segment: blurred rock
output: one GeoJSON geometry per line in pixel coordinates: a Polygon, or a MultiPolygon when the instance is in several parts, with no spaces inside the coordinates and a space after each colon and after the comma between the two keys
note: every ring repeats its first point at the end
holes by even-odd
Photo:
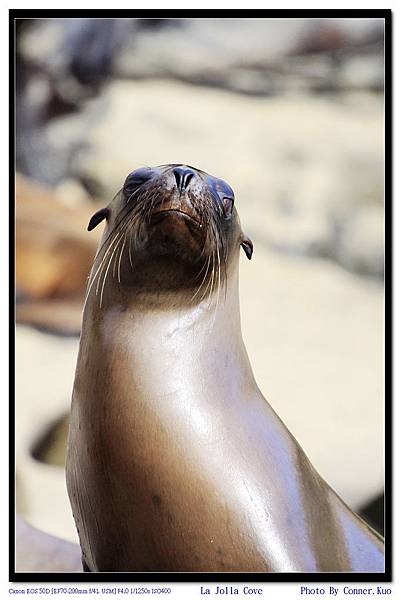
{"type": "Polygon", "coordinates": [[[32,453],[37,447],[38,443],[58,419],[69,411],[78,347],[78,340],[73,338],[62,338],[37,331],[29,327],[17,325],[15,346],[17,370],[15,385],[16,406],[15,421],[15,440],[17,487],[16,493],[19,512],[31,525],[43,531],[76,543],[78,538],[67,494],[65,476],[63,469],[40,462],[33,457],[32,453]]]}
{"type": "MultiPolygon", "coordinates": [[[[377,64],[383,69],[383,20],[379,19],[185,19],[152,20],[148,19],[82,19],[67,20],[55,19],[41,20],[21,32],[19,45],[22,59],[29,60],[46,72],[60,95],[76,101],[80,95],[90,94],[90,89],[97,90],[111,76],[119,78],[168,78],[179,79],[192,83],[217,86],[250,94],[275,94],[293,90],[292,78],[297,75],[294,71],[288,78],[287,63],[294,55],[298,58],[297,62],[314,60],[317,66],[321,57],[331,59],[326,62],[327,71],[324,85],[315,86],[315,75],[310,69],[302,72],[302,88],[324,91],[330,81],[330,89],[340,89],[344,83],[345,87],[370,87],[371,77],[360,78],[356,70],[347,69],[344,78],[335,77],[336,70],[345,65],[348,58],[368,52],[376,57],[377,64]],[[72,85],[71,78],[78,86],[72,85]]],[[[375,76],[373,83],[374,88],[378,81],[375,76]]]]}
{"type": "Polygon", "coordinates": [[[316,19],[309,22],[307,29],[303,30],[293,52],[299,55],[333,52],[346,48],[351,42],[351,35],[343,28],[338,20],[316,19]]]}
{"type": "Polygon", "coordinates": [[[53,423],[49,423],[47,428],[43,431],[36,444],[31,450],[33,458],[38,461],[64,468],[66,463],[67,449],[67,443],[69,427],[69,412],[63,415],[53,423]]]}
{"type": "Polygon", "coordinates": [[[359,209],[338,229],[337,244],[335,255],[339,263],[346,267],[350,271],[382,278],[384,273],[383,264],[383,249],[384,245],[383,230],[384,214],[382,206],[367,206],[359,209]]]}
{"type": "Polygon", "coordinates": [[[65,114],[58,115],[50,119],[44,114],[45,108],[53,99],[51,88],[44,79],[41,91],[34,89],[38,82],[34,80],[28,84],[23,96],[18,103],[17,114],[17,163],[18,169],[28,176],[48,185],[57,185],[65,178],[69,178],[73,172],[73,162],[78,159],[79,153],[86,148],[85,133],[90,125],[82,115],[69,111],[65,114]],[[43,94],[43,98],[37,100],[37,106],[33,97],[38,93],[43,94]]]}
{"type": "Polygon", "coordinates": [[[17,176],[16,191],[16,285],[18,294],[27,299],[82,298],[99,238],[99,233],[90,236],[85,229],[95,208],[72,209],[58,202],[56,194],[50,189],[43,188],[31,180],[17,176]]]}
{"type": "Polygon", "coordinates": [[[16,306],[16,320],[18,324],[23,324],[28,325],[44,332],[53,333],[58,335],[78,337],[81,330],[83,303],[83,298],[74,301],[70,299],[60,300],[51,300],[29,301],[25,299],[23,302],[18,302],[16,306]]]}
{"type": "Polygon", "coordinates": [[[350,57],[343,65],[338,76],[338,84],[344,88],[355,88],[377,90],[382,90],[384,85],[384,73],[381,56],[373,55],[362,55],[358,56],[350,57]]]}
{"type": "MultiPolygon", "coordinates": [[[[371,34],[381,41],[380,46],[374,46],[371,50],[376,56],[382,71],[383,65],[383,21],[371,19],[350,22],[343,19],[260,19],[256,20],[224,19],[182,20],[182,27],[178,29],[162,29],[156,32],[142,31],[133,38],[126,38],[126,44],[122,45],[115,58],[115,73],[116,77],[139,78],[157,77],[181,79],[188,82],[223,87],[231,90],[254,95],[269,95],[296,91],[300,88],[318,91],[341,89],[342,81],[335,73],[355,52],[359,54],[370,48],[371,34]],[[316,62],[316,70],[309,69],[302,72],[302,79],[298,86],[292,85],[297,72],[290,68],[296,55],[298,64],[311,61],[316,62]],[[324,84],[315,85],[321,55],[325,62],[324,84]]],[[[369,87],[370,79],[356,77],[354,83],[347,77],[344,82],[346,87],[369,87]]]]}
{"type": "MultiPolygon", "coordinates": [[[[17,174],[16,187],[16,286],[18,302],[17,309],[17,321],[70,335],[79,334],[80,329],[82,305],[88,277],[101,232],[88,233],[86,227],[96,208],[84,207],[72,209],[61,202],[58,193],[17,174]]],[[[73,194],[71,189],[71,202],[73,205],[73,194]]]]}
{"type": "Polygon", "coordinates": [[[276,250],[294,255],[302,255],[318,257],[327,257],[331,254],[332,232],[327,219],[322,215],[305,213],[305,214],[295,219],[280,218],[275,213],[268,216],[267,226],[263,222],[262,227],[252,230],[256,232],[258,238],[267,238],[267,243],[276,250]],[[261,229],[265,232],[263,236],[261,229]]]}
{"type": "MultiPolygon", "coordinates": [[[[56,183],[69,172],[69,157],[61,156],[49,146],[44,129],[49,120],[78,111],[78,97],[67,96],[57,87],[51,73],[36,61],[34,56],[36,47],[40,45],[41,39],[25,53],[23,49],[25,37],[30,35],[38,29],[40,31],[43,20],[19,19],[17,28],[16,49],[16,151],[17,168],[25,174],[33,177],[45,183],[52,184],[56,183]]],[[[44,36],[45,46],[49,42],[44,36]]]]}
{"type": "Polygon", "coordinates": [[[16,521],[16,536],[15,541],[16,547],[15,568],[16,572],[82,572],[81,551],[79,545],[71,543],[39,530],[31,526],[23,519],[17,516],[16,521]]]}
{"type": "Polygon", "coordinates": [[[98,84],[108,77],[110,73],[114,56],[119,47],[135,29],[135,22],[131,19],[92,19],[84,18],[62,19],[54,18],[52,19],[38,19],[34,22],[30,21],[30,26],[25,29],[19,37],[19,46],[22,57],[29,60],[47,72],[55,82],[72,76],[80,85],[98,88],[98,84]]]}
{"type": "Polygon", "coordinates": [[[17,117],[16,122],[17,144],[17,166],[23,173],[49,185],[55,185],[74,174],[74,161],[79,160],[79,153],[86,148],[86,132],[92,123],[85,121],[82,109],[90,98],[96,97],[109,74],[114,52],[120,41],[120,33],[126,30],[127,22],[123,19],[39,19],[33,20],[25,19],[17,37],[17,117]]]}
{"type": "Polygon", "coordinates": [[[90,210],[93,211],[93,198],[88,193],[81,183],[73,179],[64,179],[54,190],[57,197],[57,201],[71,208],[79,208],[83,206],[91,206],[90,210]]]}

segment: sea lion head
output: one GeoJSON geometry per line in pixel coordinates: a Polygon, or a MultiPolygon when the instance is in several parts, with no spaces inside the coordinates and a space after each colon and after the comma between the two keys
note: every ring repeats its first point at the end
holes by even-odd
{"type": "Polygon", "coordinates": [[[197,291],[200,299],[207,288],[210,293],[226,280],[227,272],[241,245],[250,260],[253,249],[251,240],[243,234],[234,202],[234,192],[226,182],[191,166],[179,164],[169,164],[152,168],[146,167],[135,170],[126,177],[124,184],[111,203],[93,216],[88,227],[89,231],[106,218],[107,224],[96,259],[92,277],[97,263],[99,270],[97,277],[101,278],[100,271],[111,270],[119,286],[135,288],[137,292],[160,294],[164,291],[197,291]]]}

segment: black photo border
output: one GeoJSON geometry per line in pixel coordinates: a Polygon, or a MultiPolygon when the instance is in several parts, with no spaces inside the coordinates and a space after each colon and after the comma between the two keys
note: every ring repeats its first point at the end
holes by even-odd
{"type": "Polygon", "coordinates": [[[333,10],[329,9],[245,10],[173,10],[169,9],[141,10],[50,10],[10,9],[9,14],[9,165],[9,187],[10,191],[9,230],[10,247],[9,262],[9,370],[10,392],[9,401],[9,581],[19,583],[96,583],[100,582],[121,583],[181,583],[185,582],[202,583],[253,583],[282,582],[286,583],[305,582],[348,583],[392,582],[392,554],[393,536],[392,513],[392,483],[393,479],[392,462],[392,315],[392,11],[388,9],[333,10]],[[385,312],[385,345],[386,349],[385,372],[385,483],[385,573],[275,573],[185,572],[43,573],[15,572],[15,349],[15,153],[16,149],[15,124],[15,19],[92,18],[287,18],[376,18],[385,20],[385,93],[384,97],[385,117],[385,312]]]}

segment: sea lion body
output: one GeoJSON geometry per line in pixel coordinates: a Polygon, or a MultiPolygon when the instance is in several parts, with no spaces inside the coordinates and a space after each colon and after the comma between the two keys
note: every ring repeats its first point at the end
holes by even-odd
{"type": "Polygon", "coordinates": [[[238,295],[238,257],[240,244],[251,256],[250,240],[243,236],[229,190],[196,169],[173,165],[160,168],[141,186],[149,186],[145,201],[153,203],[143,224],[127,227],[127,240],[122,250],[124,226],[117,221],[126,204],[121,198],[108,207],[108,224],[89,281],[73,396],[67,460],[67,485],[82,548],[84,567],[92,571],[312,572],[317,571],[383,571],[383,542],[337,496],[313,468],[301,448],[271,408],[256,385],[241,334],[238,295]],[[214,209],[221,223],[216,230],[209,214],[214,209]],[[213,247],[221,241],[218,268],[213,247]],[[197,221],[204,198],[206,219],[197,221]],[[107,268],[114,278],[98,276],[107,268]],[[182,172],[192,176],[184,186],[182,172]],[[161,206],[170,214],[159,215],[161,206]],[[214,267],[208,274],[207,260],[214,267]],[[179,212],[190,212],[189,219],[179,212]]]}

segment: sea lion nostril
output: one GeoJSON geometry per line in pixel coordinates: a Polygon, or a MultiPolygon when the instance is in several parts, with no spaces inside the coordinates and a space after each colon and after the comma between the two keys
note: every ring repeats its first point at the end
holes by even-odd
{"type": "Polygon", "coordinates": [[[191,169],[182,167],[174,167],[173,172],[178,190],[181,191],[187,189],[190,182],[194,175],[194,173],[191,169]]]}

